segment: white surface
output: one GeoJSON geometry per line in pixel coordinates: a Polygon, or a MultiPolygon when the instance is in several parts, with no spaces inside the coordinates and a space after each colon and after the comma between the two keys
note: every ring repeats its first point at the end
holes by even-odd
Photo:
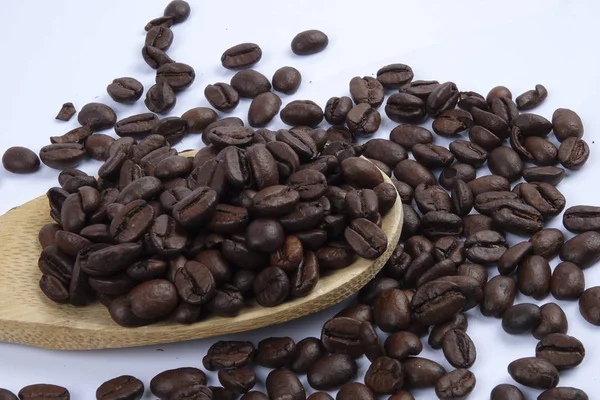
{"type": "MultiPolygon", "coordinates": [[[[286,1],[276,0],[230,1],[190,1],[193,13],[186,23],[173,27],[175,41],[168,54],[174,59],[194,66],[197,76],[194,85],[180,95],[172,115],[180,115],[191,107],[208,105],[202,93],[206,84],[229,80],[233,73],[220,66],[220,55],[227,47],[248,41],[260,44],[264,56],[256,68],[270,78],[276,69],[287,64],[297,67],[303,75],[302,88],[293,96],[283,96],[284,105],[293,99],[312,99],[324,106],[328,97],[346,95],[351,77],[374,74],[379,67],[396,61],[412,65],[416,79],[452,80],[463,90],[475,90],[485,95],[490,88],[500,84],[508,86],[515,96],[541,82],[550,93],[545,103],[533,111],[549,118],[557,107],[573,108],[582,116],[592,157],[582,170],[569,176],[559,187],[568,197],[568,205],[600,203],[597,172],[600,167],[598,104],[600,60],[595,44],[600,35],[598,2],[520,1],[485,2],[475,1],[286,1]],[[296,57],[288,46],[296,32],[313,28],[323,29],[330,37],[329,48],[312,57],[296,57]]],[[[36,151],[50,142],[48,138],[77,127],[76,116],[68,124],[53,120],[63,102],[72,101],[78,110],[87,102],[98,101],[112,105],[120,118],[146,111],[142,100],[132,107],[113,103],[104,89],[115,77],[134,76],[148,88],[154,81],[154,73],[141,58],[145,22],[161,14],[167,0],[49,0],[3,2],[3,33],[0,37],[2,90],[0,96],[0,153],[12,145],[28,146],[36,151]]],[[[56,383],[68,387],[74,399],[93,399],[98,384],[123,373],[137,376],[147,384],[158,371],[180,366],[198,366],[212,339],[184,343],[123,350],[80,352],[56,352],[0,343],[0,385],[16,392],[24,385],[42,382],[56,383]]],[[[478,349],[477,362],[472,369],[478,380],[472,399],[486,399],[496,383],[512,383],[505,367],[514,359],[533,355],[537,341],[529,335],[511,336],[502,331],[499,320],[482,317],[477,310],[469,312],[469,332],[478,349]]],[[[561,373],[560,385],[584,388],[593,400],[600,395],[594,378],[600,367],[600,348],[595,345],[599,330],[583,321],[575,302],[559,302],[569,316],[569,333],[584,341],[588,356],[578,369],[561,373]]],[[[0,170],[0,213],[41,194],[56,183],[57,171],[44,167],[36,175],[16,176],[0,170]]],[[[289,335],[295,339],[319,335],[322,323],[337,311],[339,307],[281,326],[230,336],[258,341],[267,336],[289,335]]],[[[180,150],[202,146],[198,135],[190,135],[176,147],[180,150]]],[[[600,285],[599,266],[585,271],[588,286],[600,285]]],[[[441,352],[426,347],[422,355],[437,360],[450,369],[441,352]]],[[[395,124],[385,117],[377,136],[386,138],[395,124]]],[[[243,99],[233,115],[244,118],[249,102],[243,99]]],[[[88,161],[79,168],[93,174],[101,163],[88,161]]],[[[436,397],[431,389],[417,392],[417,400],[436,397]]],[[[535,398],[540,392],[526,389],[529,398],[535,398]]],[[[360,360],[363,373],[368,365],[364,358],[360,360]]],[[[560,218],[556,218],[551,226],[560,226],[560,218]]],[[[519,295],[518,302],[533,300],[519,295]]],[[[215,375],[209,384],[218,385],[215,375]]],[[[278,118],[271,127],[282,125],[278,118]]]]}

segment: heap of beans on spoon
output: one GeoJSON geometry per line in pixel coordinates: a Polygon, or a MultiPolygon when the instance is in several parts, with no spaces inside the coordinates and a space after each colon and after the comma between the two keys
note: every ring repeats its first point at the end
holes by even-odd
{"type": "MultiPolygon", "coordinates": [[[[107,104],[89,103],[78,112],[79,127],[51,140],[38,154],[20,146],[8,149],[2,159],[5,169],[17,173],[35,172],[41,163],[60,170],[58,186],[47,191],[53,222],[40,229],[40,289],[53,301],[81,307],[99,299],[117,324],[131,328],[165,320],[191,324],[209,315],[236,316],[250,300],[268,308],[310,293],[321,275],[350,265],[358,256],[375,260],[389,247],[396,247],[380,274],[359,292],[355,302],[326,322],[319,338],[306,338],[297,343],[289,337],[271,337],[258,342],[220,341],[212,345],[202,363],[206,370],[218,372],[219,386],[210,386],[203,370],[190,367],[161,372],[150,381],[150,391],[161,400],[199,399],[306,400],[308,392],[297,376],[306,374],[312,400],[334,399],[327,392],[337,391],[336,400],[372,399],[385,394],[391,400],[411,400],[410,389],[432,387],[439,399],[466,399],[477,384],[470,367],[476,362],[476,347],[467,332],[469,313],[502,319],[502,328],[509,334],[530,334],[540,341],[530,357],[513,361],[507,368],[515,382],[542,391],[538,400],[589,398],[582,390],[559,386],[560,372],[578,366],[586,355],[583,343],[568,334],[567,316],[555,302],[513,304],[517,293],[537,299],[579,300],[581,315],[591,324],[600,325],[600,287],[586,288],[583,270],[600,260],[600,207],[579,205],[565,209],[566,200],[557,187],[567,171],[580,169],[590,156],[581,119],[573,110],[558,108],[550,120],[529,111],[547,99],[547,89],[541,84],[515,98],[507,87],[497,86],[486,95],[458,89],[455,83],[415,79],[411,67],[400,63],[382,67],[375,77],[355,77],[349,82],[349,96],[332,97],[323,108],[311,100],[293,100],[284,106],[277,92],[292,95],[302,83],[301,71],[285,65],[270,80],[252,67],[262,59],[262,49],[254,43],[242,43],[223,52],[222,66],[236,71],[230,82],[208,84],[203,93],[212,107],[193,108],[179,117],[158,117],[173,110],[178,94],[196,81],[193,67],[170,59],[167,51],[173,40],[172,26],[187,20],[191,10],[184,0],[171,1],[163,16],[149,22],[142,57],[156,71],[156,84],[146,91],[145,104],[150,112],[119,119],[107,104]],[[403,203],[404,221],[400,243],[389,243],[379,225],[399,195],[403,203]],[[182,156],[173,146],[188,134],[200,134],[205,146],[193,157],[182,156]],[[426,336],[430,347],[440,349],[453,370],[419,356],[426,336]],[[390,140],[368,138],[379,130],[383,102],[386,116],[400,124],[390,132],[390,140]],[[242,97],[252,99],[248,112],[248,126],[238,117],[219,118],[218,112],[234,111],[242,97]],[[74,168],[87,157],[103,161],[96,178],[74,168]],[[253,364],[272,369],[265,382],[267,394],[253,390],[257,380],[253,364]],[[563,227],[577,235],[567,241],[561,230],[543,226],[564,211],[563,227]],[[366,355],[371,364],[360,384],[356,359],[366,355]],[[278,114],[289,127],[275,131],[263,128],[278,114]],[[453,139],[448,148],[435,144],[435,135],[453,139]],[[506,241],[507,232],[523,239],[512,246],[506,241]],[[477,169],[486,165],[492,174],[477,177],[477,169]],[[98,132],[114,128],[119,140],[98,132]],[[552,270],[549,261],[558,255],[562,261],[552,270]],[[418,126],[432,117],[432,130],[418,126]],[[497,268],[499,274],[488,280],[489,268],[497,268]],[[392,178],[393,185],[384,182],[380,170],[392,178]],[[318,128],[324,119],[331,125],[327,130],[318,128]]],[[[145,391],[144,383],[132,376],[119,376],[98,386],[96,399],[140,399],[145,391]]],[[[116,103],[135,103],[144,95],[144,86],[134,78],[122,77],[109,84],[106,91],[116,103]]],[[[325,50],[329,38],[321,31],[300,32],[291,42],[292,51],[301,57],[325,50]]],[[[58,385],[36,384],[20,389],[19,399],[70,399],[69,390],[58,385]]],[[[490,400],[516,400],[525,398],[517,386],[500,383],[491,393],[490,400]]],[[[67,121],[76,114],[74,105],[66,102],[56,118],[67,121]]],[[[17,399],[10,391],[0,388],[0,400],[17,399]]]]}

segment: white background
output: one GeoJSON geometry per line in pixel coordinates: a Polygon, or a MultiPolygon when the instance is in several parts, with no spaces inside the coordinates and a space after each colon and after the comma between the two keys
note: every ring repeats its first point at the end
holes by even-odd
{"type": "MultiPolygon", "coordinates": [[[[598,171],[600,167],[598,103],[600,60],[597,52],[599,3],[594,1],[562,2],[555,0],[483,2],[479,1],[315,1],[297,0],[207,1],[191,0],[192,14],[188,21],[173,28],[175,40],[168,54],[174,59],[194,66],[197,76],[194,85],[180,95],[172,115],[178,115],[195,106],[208,106],[202,91],[209,82],[229,81],[233,73],[220,66],[220,55],[227,47],[243,42],[256,42],[263,48],[263,57],[256,68],[270,78],[277,68],[289,64],[302,71],[303,85],[293,97],[283,96],[284,105],[293,99],[312,99],[323,106],[329,97],[347,95],[349,79],[357,75],[371,75],[387,63],[400,62],[412,65],[416,79],[453,80],[461,90],[475,90],[485,95],[490,88],[500,84],[508,86],[515,96],[541,82],[550,93],[545,103],[533,111],[549,118],[556,107],[574,108],[583,119],[592,157],[584,169],[570,175],[558,186],[568,197],[568,205],[599,203],[598,171]],[[296,57],[288,46],[297,31],[319,28],[328,34],[331,42],[325,52],[309,57],[296,57]]],[[[3,2],[0,41],[0,111],[0,153],[10,146],[21,145],[37,150],[50,142],[48,137],[61,134],[77,126],[76,117],[68,124],[53,120],[63,102],[72,101],[78,110],[87,102],[98,101],[112,105],[120,118],[146,111],[142,100],[132,107],[113,103],[104,89],[115,77],[134,76],[148,88],[154,82],[154,71],[145,64],[140,53],[144,40],[144,25],[151,18],[162,15],[165,0],[32,0],[3,2]]],[[[121,374],[134,374],[147,384],[158,371],[181,366],[201,366],[201,360],[213,339],[135,349],[79,352],[48,351],[14,345],[0,344],[0,385],[16,392],[24,385],[42,382],[61,384],[69,388],[74,399],[93,399],[98,384],[121,374]]],[[[478,381],[472,399],[486,399],[495,384],[512,382],[505,368],[513,359],[533,355],[537,341],[529,335],[511,336],[502,331],[499,320],[482,317],[477,310],[469,312],[469,333],[477,346],[478,357],[473,369],[478,381]]],[[[560,385],[581,387],[594,399],[600,395],[595,377],[600,367],[600,349],[596,344],[599,328],[587,324],[578,313],[577,303],[559,302],[569,316],[569,333],[584,341],[588,353],[581,367],[561,374],[560,385]]],[[[18,176],[0,170],[0,213],[41,194],[56,183],[57,172],[44,166],[36,175],[18,176]]],[[[321,324],[337,311],[340,306],[306,318],[275,327],[227,337],[258,341],[264,337],[288,335],[298,340],[307,336],[319,336],[321,324]]],[[[199,136],[191,135],[176,147],[181,150],[202,147],[199,136]]],[[[598,266],[585,271],[588,286],[600,285],[598,266]]],[[[441,352],[426,347],[422,356],[434,358],[450,369],[441,352]]],[[[395,124],[386,118],[376,136],[387,138],[395,124]]],[[[249,102],[244,99],[232,115],[244,118],[249,102]]],[[[93,174],[100,164],[90,160],[79,167],[93,174]]],[[[416,399],[434,399],[432,390],[416,391],[416,399]]],[[[526,389],[527,398],[535,398],[540,392],[526,389]]],[[[361,359],[361,373],[369,366],[361,359]]],[[[533,300],[519,295],[518,302],[533,300]]],[[[270,127],[282,126],[277,118],[270,127]]],[[[550,225],[561,226],[558,217],[550,225]]],[[[210,384],[219,385],[214,375],[210,384]]],[[[263,381],[266,371],[259,370],[263,381]]]]}

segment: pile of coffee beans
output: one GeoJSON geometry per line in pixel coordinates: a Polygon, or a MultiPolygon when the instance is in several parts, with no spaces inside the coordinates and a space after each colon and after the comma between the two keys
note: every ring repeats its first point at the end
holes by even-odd
{"type": "MultiPolygon", "coordinates": [[[[390,245],[396,248],[381,272],[358,293],[356,302],[324,323],[320,338],[307,338],[296,343],[289,337],[266,338],[256,346],[250,342],[218,341],[203,359],[204,369],[217,372],[221,387],[208,386],[205,372],[193,367],[162,372],[151,381],[150,390],[161,400],[195,399],[304,400],[308,395],[298,376],[306,373],[308,384],[317,391],[308,400],[333,399],[326,391],[338,390],[336,400],[373,399],[386,394],[390,400],[413,400],[409,389],[431,387],[440,400],[467,398],[477,383],[469,368],[477,361],[476,346],[467,333],[468,317],[478,308],[483,316],[501,319],[502,330],[511,335],[530,334],[539,341],[531,356],[513,361],[507,371],[518,384],[543,391],[537,399],[588,399],[580,389],[559,386],[560,372],[578,366],[586,356],[583,343],[568,334],[567,316],[556,302],[514,304],[517,292],[539,301],[549,297],[578,302],[582,317],[600,327],[600,286],[586,288],[583,270],[600,261],[600,206],[568,205],[558,187],[567,170],[576,171],[586,163],[590,153],[581,119],[573,110],[558,108],[551,119],[529,112],[549,97],[547,89],[539,84],[514,99],[508,87],[496,86],[485,95],[458,89],[456,83],[414,79],[413,69],[401,63],[384,66],[375,75],[350,79],[348,95],[331,97],[324,108],[310,100],[292,100],[286,106],[273,90],[293,95],[302,83],[301,72],[291,66],[278,69],[270,80],[252,67],[260,61],[263,50],[255,43],[241,43],[223,52],[221,66],[237,71],[229,83],[208,84],[203,93],[213,109],[199,106],[178,117],[158,118],[174,108],[177,92],[190,87],[196,78],[193,67],[173,61],[166,53],[173,39],[172,25],[186,20],[191,10],[184,0],[171,1],[163,16],[148,22],[143,58],[157,72],[155,85],[146,92],[145,103],[150,112],[120,119],[107,104],[90,103],[79,111],[80,127],[56,138],[39,152],[43,164],[61,170],[58,186],[47,191],[53,223],[42,227],[39,238],[43,249],[40,261],[42,291],[55,302],[83,306],[96,298],[108,307],[113,320],[124,326],[140,326],[164,319],[193,324],[209,313],[234,317],[251,298],[267,308],[310,293],[321,273],[346,267],[358,256],[375,259],[390,245]],[[381,218],[393,205],[398,195],[402,199],[404,215],[401,242],[390,244],[380,228],[381,218]],[[205,146],[193,157],[182,156],[172,146],[189,133],[200,133],[205,146]],[[73,168],[87,156],[104,161],[97,179],[73,168]],[[454,370],[448,371],[439,363],[419,356],[427,336],[427,345],[440,350],[454,370]],[[241,98],[251,98],[247,123],[236,117],[219,118],[217,112],[235,110],[241,98]],[[267,395],[252,390],[257,380],[252,364],[272,369],[266,381],[267,395]],[[378,131],[384,116],[400,124],[384,139],[363,140],[378,131]],[[365,355],[371,363],[362,383],[356,382],[358,370],[356,359],[365,355]],[[278,114],[290,128],[277,131],[263,128],[278,114]],[[575,235],[570,238],[561,230],[544,226],[562,213],[563,226],[575,235]],[[96,132],[114,127],[118,139],[96,132]],[[437,136],[452,140],[447,147],[434,143],[437,136]],[[506,234],[515,234],[523,240],[511,246],[506,234]],[[549,262],[557,256],[562,260],[553,270],[549,262]],[[392,184],[384,182],[380,170],[392,178],[392,184]],[[432,130],[419,125],[432,118],[432,130]],[[327,130],[318,128],[324,119],[331,125],[327,130]],[[477,174],[481,167],[488,167],[491,174],[477,174]]],[[[119,376],[99,386],[97,399],[140,399],[145,384],[131,376],[119,376]]],[[[17,173],[37,171],[41,161],[27,148],[10,148],[3,157],[4,168],[17,173]]],[[[113,100],[128,104],[140,99],[145,88],[133,77],[117,78],[106,89],[113,100]]],[[[299,33],[290,43],[293,53],[304,56],[325,50],[329,40],[323,32],[312,30],[299,33]]],[[[34,385],[22,389],[18,398],[70,398],[67,389],[50,385],[34,385]]],[[[491,393],[491,400],[525,399],[518,386],[500,383],[491,393]]],[[[59,115],[67,120],[75,108],[66,104],[59,115]]],[[[0,399],[15,399],[0,389],[0,399]]]]}

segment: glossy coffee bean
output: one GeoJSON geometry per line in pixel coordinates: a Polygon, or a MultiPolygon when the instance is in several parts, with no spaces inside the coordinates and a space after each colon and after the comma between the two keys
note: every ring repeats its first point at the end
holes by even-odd
{"type": "Polygon", "coordinates": [[[320,340],[316,338],[310,337],[302,340],[296,344],[296,350],[295,357],[290,365],[291,369],[298,374],[307,373],[311,366],[317,361],[325,356],[326,352],[320,340]]]}
{"type": "Polygon", "coordinates": [[[309,100],[294,100],[286,105],[280,112],[280,116],[283,122],[291,126],[302,125],[313,127],[315,127],[320,124],[323,119],[323,111],[319,105],[309,100]]]}
{"type": "Polygon", "coordinates": [[[508,275],[515,271],[522,261],[527,257],[533,253],[533,244],[529,242],[525,241],[516,244],[505,251],[502,255],[498,261],[497,265],[499,273],[504,275],[508,275]]]}
{"type": "Polygon", "coordinates": [[[114,101],[122,103],[131,103],[137,101],[141,96],[143,92],[143,86],[140,82],[133,78],[126,77],[116,79],[107,87],[107,91],[110,96],[114,101]]]}
{"type": "Polygon", "coordinates": [[[588,231],[577,235],[569,240],[565,242],[561,250],[560,256],[563,261],[571,262],[577,265],[581,268],[586,268],[596,263],[600,258],[600,233],[593,231],[588,231]]]}
{"type": "Polygon", "coordinates": [[[423,121],[426,117],[425,106],[425,102],[418,97],[405,93],[395,93],[388,98],[385,108],[386,115],[393,121],[400,123],[412,123],[417,124],[423,121]]]}
{"type": "Polygon", "coordinates": [[[321,334],[321,341],[328,352],[339,354],[347,354],[354,358],[360,357],[363,353],[362,347],[360,343],[360,329],[361,321],[346,317],[334,317],[324,324],[321,334]]]}
{"type": "Polygon", "coordinates": [[[376,325],[385,332],[395,332],[407,329],[410,325],[410,304],[403,292],[398,289],[389,289],[382,292],[377,296],[373,305],[373,314],[376,325]]]}
{"type": "Polygon", "coordinates": [[[484,128],[500,139],[503,140],[509,137],[510,132],[510,128],[509,124],[506,120],[499,116],[491,112],[483,110],[477,107],[472,107],[470,110],[474,123],[484,128]]]}
{"type": "Polygon", "coordinates": [[[390,133],[390,140],[394,141],[409,151],[410,151],[415,144],[419,143],[424,144],[428,144],[433,142],[433,136],[431,132],[425,128],[419,126],[407,124],[396,126],[390,133]]]}
{"type": "Polygon", "coordinates": [[[461,310],[465,303],[466,299],[459,286],[454,283],[433,281],[425,284],[418,289],[410,304],[413,311],[413,316],[420,322],[427,325],[436,325],[447,321],[451,319],[461,310]]]}
{"type": "Polygon", "coordinates": [[[473,123],[473,118],[467,111],[454,109],[450,109],[443,112],[435,119],[432,125],[432,129],[439,135],[445,137],[451,137],[455,136],[469,128],[470,128],[473,123]]]}
{"type": "Polygon", "coordinates": [[[560,333],[554,333],[544,337],[536,346],[536,357],[545,359],[550,362],[559,370],[569,369],[578,366],[582,362],[585,357],[585,349],[582,343],[577,338],[560,333]]]}
{"type": "Polygon", "coordinates": [[[457,369],[439,378],[435,386],[436,394],[438,398],[444,400],[448,399],[449,400],[468,397],[475,387],[476,381],[475,376],[471,371],[464,369],[457,369]]]}
{"type": "Polygon", "coordinates": [[[474,143],[480,146],[486,150],[490,152],[496,148],[502,146],[502,139],[501,139],[493,133],[487,129],[478,125],[476,125],[471,127],[469,131],[469,139],[474,143]]]}
{"type": "Polygon", "coordinates": [[[549,335],[555,333],[560,333],[565,334],[568,330],[568,323],[567,318],[562,308],[555,303],[547,303],[540,307],[542,319],[540,323],[532,332],[534,337],[540,340],[549,335]]]}
{"type": "Polygon", "coordinates": [[[328,38],[326,34],[318,30],[309,30],[298,33],[291,42],[291,48],[295,55],[311,55],[319,52],[325,49],[328,44],[328,38]]]}
{"type": "Polygon", "coordinates": [[[395,359],[383,356],[375,360],[370,366],[365,375],[364,380],[365,384],[376,394],[392,394],[398,391],[404,385],[404,375],[400,361],[395,359]]]}
{"type": "Polygon", "coordinates": [[[405,378],[405,386],[408,388],[421,388],[434,387],[439,378],[440,378],[447,373],[443,366],[434,361],[424,358],[416,357],[412,357],[402,362],[405,378]]]}
{"type": "Polygon", "coordinates": [[[431,172],[420,164],[413,160],[406,159],[398,163],[394,170],[394,176],[399,180],[408,184],[413,188],[415,188],[422,183],[433,185],[436,183],[436,179],[431,172]]]}
{"type": "Polygon", "coordinates": [[[488,157],[488,153],[482,148],[474,143],[462,140],[455,140],[454,142],[450,143],[449,148],[459,162],[465,163],[473,166],[476,168],[480,167],[486,161],[488,157]]]}
{"type": "Polygon", "coordinates": [[[353,358],[344,354],[331,354],[320,359],[311,366],[307,374],[307,380],[311,387],[317,390],[331,390],[343,385],[353,379],[357,372],[357,365],[353,358]]]}
{"type": "Polygon", "coordinates": [[[552,120],[552,124],[555,136],[561,142],[570,137],[581,138],[584,132],[584,126],[578,114],[569,109],[559,108],[553,113],[552,120]]]}
{"type": "Polygon", "coordinates": [[[406,359],[410,356],[415,356],[421,353],[423,346],[419,337],[409,332],[404,331],[402,332],[396,332],[387,337],[385,344],[385,350],[388,356],[401,361],[406,359]]]}
{"type": "Polygon", "coordinates": [[[453,319],[447,322],[440,324],[434,326],[429,335],[428,342],[431,347],[435,349],[441,349],[443,346],[443,341],[446,334],[447,333],[453,330],[457,330],[466,331],[468,326],[468,322],[465,314],[461,313],[456,315],[453,319]]]}
{"type": "Polygon", "coordinates": [[[410,82],[414,76],[413,72],[410,66],[403,64],[398,63],[384,66],[377,71],[377,78],[382,85],[387,89],[398,89],[410,82]]]}
{"type": "Polygon", "coordinates": [[[542,317],[540,309],[537,305],[529,303],[521,303],[521,304],[510,306],[505,312],[502,317],[502,327],[508,334],[521,334],[533,330],[540,324],[542,317]]]}
{"type": "Polygon", "coordinates": [[[484,316],[500,318],[513,303],[516,295],[517,288],[514,279],[510,277],[498,275],[490,280],[484,288],[484,297],[481,303],[481,311],[484,316]]]}
{"type": "Polygon", "coordinates": [[[34,384],[23,387],[18,393],[18,396],[20,400],[48,399],[57,400],[70,400],[70,394],[68,389],[57,385],[47,384],[34,384]]]}
{"type": "Polygon", "coordinates": [[[581,296],[585,289],[585,277],[583,271],[575,264],[568,262],[561,262],[554,269],[551,280],[551,292],[554,298],[561,300],[577,300],[581,296]]]}
{"type": "Polygon", "coordinates": [[[355,77],[350,81],[349,88],[351,96],[356,104],[367,103],[374,108],[378,108],[383,102],[384,96],[384,92],[382,84],[376,79],[368,76],[366,77],[355,77]]]}
{"type": "Polygon", "coordinates": [[[164,83],[160,84],[156,84],[150,87],[146,93],[145,104],[150,111],[161,114],[167,114],[174,108],[177,99],[173,90],[168,84],[164,83]]]}
{"type": "Polygon", "coordinates": [[[439,177],[439,182],[441,186],[448,190],[452,190],[458,180],[462,180],[466,183],[468,183],[476,178],[476,171],[474,167],[468,164],[460,163],[455,163],[443,169],[439,177]]]}
{"type": "Polygon", "coordinates": [[[235,341],[217,341],[210,347],[202,361],[205,368],[211,371],[216,371],[225,368],[240,368],[246,366],[251,360],[254,354],[255,349],[251,342],[235,341]]]}
{"type": "Polygon", "coordinates": [[[558,151],[558,160],[561,164],[564,167],[571,170],[578,170],[588,161],[590,151],[588,145],[583,139],[567,138],[562,142],[558,151]]]}
{"type": "Polygon", "coordinates": [[[258,343],[257,350],[255,357],[255,363],[264,367],[274,369],[284,367],[290,364],[296,355],[296,344],[290,337],[273,337],[262,340],[258,343]]]}
{"type": "Polygon", "coordinates": [[[257,44],[251,43],[243,43],[234,46],[226,50],[221,57],[221,64],[228,69],[235,69],[248,67],[260,61],[262,54],[262,50],[257,44]]]}
{"type": "Polygon", "coordinates": [[[593,325],[600,326],[600,287],[596,286],[588,288],[584,291],[579,300],[579,309],[581,314],[586,321],[593,325]]]}
{"type": "Polygon", "coordinates": [[[36,154],[28,148],[16,146],[6,150],[2,157],[2,162],[3,166],[7,171],[15,173],[31,173],[37,171],[40,166],[40,160],[36,154]]]}
{"type": "Polygon", "coordinates": [[[355,136],[369,136],[379,129],[381,122],[381,116],[378,110],[367,103],[360,103],[351,109],[346,116],[346,124],[350,133],[355,136]]]}
{"type": "Polygon", "coordinates": [[[269,92],[258,94],[252,101],[248,113],[248,123],[253,127],[261,127],[267,125],[279,111],[281,104],[281,99],[276,94],[269,92]]]}
{"type": "Polygon", "coordinates": [[[287,94],[292,94],[296,92],[300,85],[302,80],[301,74],[296,68],[287,66],[278,69],[273,75],[272,80],[273,88],[278,91],[287,94]]]}
{"type": "Polygon", "coordinates": [[[491,151],[488,160],[488,166],[493,174],[501,176],[512,182],[520,179],[523,173],[524,165],[520,157],[514,150],[509,147],[504,146],[500,146],[491,151]]]}
{"type": "Polygon", "coordinates": [[[529,357],[516,360],[509,364],[508,371],[511,376],[516,382],[529,387],[537,389],[548,389],[557,386],[559,378],[557,369],[548,361],[544,359],[536,357],[529,357]]]}
{"type": "MultiPolygon", "coordinates": [[[[243,393],[247,392],[253,388],[256,382],[256,375],[252,370],[246,369],[223,369],[219,371],[218,376],[219,381],[225,389],[234,393],[243,393]]],[[[214,397],[214,391],[213,393],[213,399],[214,397]]]]}
{"type": "Polygon", "coordinates": [[[588,400],[588,396],[583,390],[571,387],[556,387],[544,391],[538,396],[537,400],[564,400],[568,399],[577,400],[588,400]]]}
{"type": "Polygon", "coordinates": [[[132,376],[124,375],[109,380],[100,385],[96,391],[96,398],[99,400],[112,400],[110,399],[118,400],[137,400],[141,398],[144,392],[144,384],[138,379],[132,376]]]}
{"type": "Polygon", "coordinates": [[[465,256],[472,261],[483,265],[495,263],[500,259],[509,246],[504,237],[499,232],[493,231],[481,231],[469,236],[465,242],[465,256]]]}
{"type": "Polygon", "coordinates": [[[430,117],[435,118],[443,112],[450,109],[454,108],[457,104],[460,93],[453,82],[448,82],[438,85],[427,98],[426,109],[430,117]]]}
{"type": "Polygon", "coordinates": [[[524,396],[520,389],[513,385],[507,384],[499,384],[492,390],[490,400],[525,400],[524,396]]]}
{"type": "Polygon", "coordinates": [[[157,48],[164,51],[168,50],[171,45],[173,41],[173,33],[171,29],[167,27],[163,26],[155,26],[147,32],[146,36],[145,45],[157,48]]]}
{"type": "Polygon", "coordinates": [[[447,167],[454,162],[455,158],[453,154],[449,150],[444,147],[433,144],[415,144],[412,148],[412,152],[415,159],[418,162],[422,165],[429,168],[434,168],[447,167]]]}

